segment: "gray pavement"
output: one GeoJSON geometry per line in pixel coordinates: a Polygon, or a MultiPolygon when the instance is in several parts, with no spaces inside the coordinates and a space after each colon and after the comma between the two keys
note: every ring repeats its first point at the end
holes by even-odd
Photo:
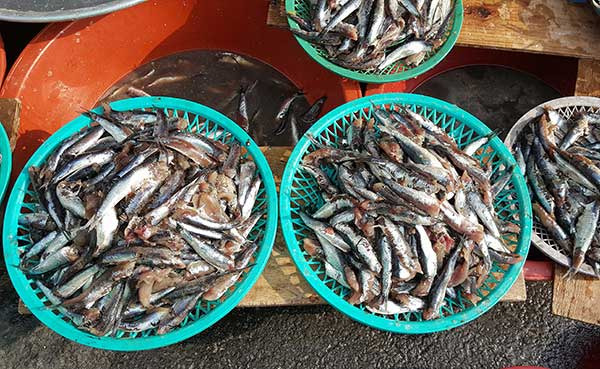
{"type": "Polygon", "coordinates": [[[17,312],[16,296],[5,273],[1,278],[0,297],[4,303],[0,308],[0,368],[77,368],[81,369],[150,367],[157,368],[436,368],[502,368],[514,365],[537,365],[557,369],[577,368],[590,355],[600,353],[600,328],[587,324],[552,315],[550,306],[552,287],[550,282],[533,282],[527,284],[528,298],[524,303],[500,303],[476,321],[450,331],[427,335],[396,335],[379,331],[360,325],[327,306],[304,308],[276,308],[236,309],[208,330],[182,343],[149,352],[122,353],[105,351],[84,347],[61,337],[42,325],[32,316],[20,316],[17,312]]]}

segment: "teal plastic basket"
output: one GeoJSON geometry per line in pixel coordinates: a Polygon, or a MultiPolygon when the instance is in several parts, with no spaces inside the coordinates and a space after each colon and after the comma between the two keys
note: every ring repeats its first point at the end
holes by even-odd
{"type": "Polygon", "coordinates": [[[0,168],[0,202],[3,200],[8,184],[10,177],[12,166],[12,153],[9,140],[5,130],[2,124],[0,122],[0,153],[1,157],[0,168]]]}
{"type": "MultiPolygon", "coordinates": [[[[311,135],[326,146],[337,147],[344,140],[348,127],[354,119],[361,117],[370,119],[374,105],[390,110],[398,106],[405,106],[425,116],[440,126],[463,147],[472,141],[488,134],[492,131],[476,118],[458,107],[434,98],[414,94],[390,93],[361,98],[338,107],[320,119],[301,139],[293,151],[284,172],[280,189],[280,216],[283,233],[290,253],[298,269],[315,291],[331,305],[354,320],[372,327],[397,333],[416,334],[428,333],[451,329],[473,320],[491,308],[512,286],[521,270],[529,248],[532,226],[531,203],[524,180],[519,171],[515,171],[509,184],[495,199],[494,206],[500,218],[520,225],[520,234],[503,234],[509,248],[523,257],[523,261],[512,266],[493,264],[492,273],[476,293],[481,299],[475,305],[458,293],[457,299],[446,297],[439,319],[428,321],[422,319],[421,313],[410,313],[386,316],[369,312],[364,305],[353,306],[344,299],[351,291],[325,275],[324,264],[305,253],[300,244],[301,240],[312,233],[297,216],[300,211],[313,211],[325,204],[315,179],[307,173],[299,169],[299,165],[305,155],[317,149],[305,135],[311,135]]],[[[515,160],[509,151],[498,138],[493,138],[476,157],[482,162],[492,161],[493,171],[516,164],[515,160]]]]}
{"type": "MultiPolygon", "coordinates": [[[[18,177],[9,199],[5,218],[3,235],[4,255],[11,281],[24,303],[35,316],[47,326],[64,337],[85,345],[103,349],[126,351],[151,349],[169,345],[186,339],[208,328],[232,310],[253,286],[264,268],[270,255],[277,228],[277,193],[272,173],[266,160],[259,148],[246,132],[221,113],[202,105],[187,100],[165,97],[142,97],[117,101],[110,104],[113,109],[119,111],[138,109],[162,109],[169,116],[176,115],[189,121],[188,130],[195,128],[204,135],[226,143],[238,141],[247,149],[248,154],[256,164],[262,183],[254,210],[264,214],[248,237],[260,245],[254,256],[253,267],[247,270],[236,284],[219,301],[211,302],[200,300],[197,306],[182,323],[180,327],[164,335],[156,335],[154,329],[142,332],[138,334],[119,331],[115,337],[99,337],[78,329],[57,311],[47,307],[49,303],[38,288],[17,266],[20,262],[19,251],[31,246],[28,229],[17,224],[19,214],[33,210],[36,199],[31,188],[27,170],[30,166],[42,164],[50,153],[64,140],[82,128],[90,124],[92,120],[82,115],[65,125],[43,143],[30,159],[18,177]],[[226,131],[232,135],[226,136],[226,131]]],[[[103,108],[96,108],[94,112],[101,113],[103,108]]]]}
{"type": "MultiPolygon", "coordinates": [[[[443,45],[435,50],[428,53],[424,61],[416,67],[405,65],[401,60],[380,71],[375,70],[365,71],[352,70],[338,65],[329,60],[326,52],[322,47],[316,46],[305,40],[295,35],[298,42],[308,55],[325,68],[343,77],[362,82],[369,83],[384,83],[402,81],[416,77],[424,73],[432,68],[436,65],[448,54],[455,44],[459,35],[463,22],[463,5],[462,0],[456,0],[456,5],[454,11],[454,15],[448,28],[443,45]]],[[[287,13],[293,13],[310,22],[311,18],[310,5],[311,1],[307,0],[285,0],[285,8],[287,13]]],[[[290,27],[296,29],[300,28],[298,24],[288,16],[288,22],[290,27]]]]}

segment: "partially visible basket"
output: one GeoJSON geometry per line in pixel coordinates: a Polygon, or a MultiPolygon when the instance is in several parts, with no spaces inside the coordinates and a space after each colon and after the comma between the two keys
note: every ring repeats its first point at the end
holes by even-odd
{"type": "MultiPolygon", "coordinates": [[[[529,111],[520,118],[510,131],[504,141],[507,147],[511,149],[524,127],[534,119],[538,118],[544,113],[544,107],[555,109],[566,119],[570,119],[574,114],[584,112],[593,112],[600,113],[600,98],[593,97],[574,96],[555,99],[539,105],[529,111]]],[[[568,268],[571,264],[571,257],[551,238],[549,234],[539,221],[534,218],[532,236],[532,241],[536,247],[552,260],[559,264],[568,268]]],[[[584,262],[578,272],[591,276],[595,276],[592,266],[584,262]]],[[[554,132],[559,141],[564,136],[565,132],[558,130],[554,132]]],[[[578,143],[586,140],[583,136],[578,143]]]]}
{"type": "MultiPolygon", "coordinates": [[[[297,36],[295,36],[299,44],[308,54],[308,55],[325,68],[341,76],[354,80],[367,83],[384,83],[401,81],[413,78],[429,70],[439,63],[450,51],[455,44],[461,29],[463,21],[463,5],[462,0],[456,0],[453,19],[451,18],[449,27],[447,32],[444,36],[444,42],[442,46],[428,53],[424,61],[416,67],[409,66],[400,61],[393,64],[381,71],[374,70],[366,71],[361,71],[345,68],[338,65],[329,60],[326,53],[323,48],[316,46],[305,40],[297,36]]],[[[310,0],[285,0],[285,11],[295,13],[302,18],[306,20],[310,20],[310,0]]],[[[291,28],[299,29],[299,25],[288,16],[288,22],[291,28]]]]}
{"type": "MultiPolygon", "coordinates": [[[[258,243],[259,247],[252,262],[254,266],[246,271],[237,283],[220,300],[213,302],[200,300],[197,306],[182,323],[179,328],[161,336],[155,335],[155,329],[148,330],[139,334],[120,331],[113,337],[99,337],[78,329],[56,310],[49,307],[49,303],[38,288],[18,267],[20,260],[19,252],[31,245],[28,229],[17,224],[20,213],[32,211],[37,201],[30,185],[28,170],[29,166],[42,164],[50,153],[64,140],[92,122],[88,117],[81,116],[68,123],[47,139],[31,158],[17,179],[8,202],[4,223],[3,237],[4,255],[11,280],[20,297],[32,313],[47,326],[65,337],[85,345],[105,349],[128,351],[150,349],[169,345],[188,338],[206,329],[219,320],[235,307],[255,283],[265,266],[270,255],[275,236],[277,224],[277,196],[273,175],[265,158],[260,149],[245,131],[228,118],[216,111],[207,107],[187,100],[165,97],[144,97],[117,101],[111,104],[112,109],[120,111],[139,109],[162,109],[168,116],[175,115],[183,118],[189,122],[187,129],[195,128],[195,132],[227,143],[240,141],[256,164],[262,183],[253,212],[261,212],[263,216],[251,232],[249,238],[258,243]]],[[[96,108],[94,112],[101,113],[103,108],[96,108]]]]}
{"type": "MultiPolygon", "coordinates": [[[[318,209],[324,202],[315,179],[298,167],[303,157],[316,149],[306,135],[312,135],[323,144],[335,147],[345,138],[348,126],[359,117],[370,119],[374,106],[383,107],[389,110],[401,105],[424,115],[440,126],[463,147],[472,141],[491,133],[490,129],[470,114],[455,106],[437,99],[416,94],[390,93],[365,97],[342,105],[321,118],[305,135],[296,146],[285,168],[280,189],[280,217],[284,237],[293,260],[301,273],[320,296],[338,310],[361,323],[380,329],[398,333],[422,334],[451,329],[473,320],[491,308],[511,287],[520,272],[529,248],[531,232],[531,204],[524,179],[518,171],[514,172],[510,183],[495,199],[494,206],[501,219],[520,225],[520,234],[508,233],[503,236],[510,250],[522,256],[523,261],[511,266],[494,264],[491,273],[480,289],[476,293],[481,299],[477,304],[473,304],[459,293],[455,299],[446,297],[440,319],[428,321],[422,319],[421,313],[409,313],[392,316],[377,315],[369,312],[364,305],[353,306],[344,299],[351,291],[325,275],[324,265],[318,260],[309,256],[300,245],[300,241],[311,233],[298,216],[300,211],[318,209]]],[[[493,138],[476,158],[483,162],[491,161],[494,170],[515,165],[515,160],[508,150],[498,138],[493,138]]]]}
{"type": "Polygon", "coordinates": [[[8,184],[10,177],[12,166],[12,153],[10,145],[9,139],[3,125],[0,122],[0,202],[3,200],[8,184]]]}

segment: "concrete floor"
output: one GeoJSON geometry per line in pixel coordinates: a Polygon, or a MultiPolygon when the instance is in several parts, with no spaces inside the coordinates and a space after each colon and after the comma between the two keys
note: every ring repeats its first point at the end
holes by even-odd
{"type": "Polygon", "coordinates": [[[5,274],[1,278],[0,297],[5,303],[0,306],[0,368],[78,368],[82,369],[152,367],[187,368],[373,368],[500,368],[516,365],[537,365],[557,369],[579,368],[594,353],[600,353],[600,328],[552,315],[550,305],[552,289],[550,282],[528,282],[528,299],[526,303],[501,303],[476,321],[448,332],[419,336],[395,335],[377,331],[354,322],[329,307],[236,309],[207,331],[182,343],[150,352],[120,353],[103,351],[85,347],[67,340],[49,330],[32,316],[21,316],[17,313],[16,296],[5,274]]]}
{"type": "MultiPolygon", "coordinates": [[[[79,368],[83,369],[148,367],[203,368],[290,368],[334,367],[353,368],[502,368],[514,365],[537,365],[556,369],[579,368],[593,356],[600,362],[600,327],[555,316],[551,313],[552,284],[544,282],[527,283],[528,300],[524,303],[501,303],[476,321],[448,332],[422,336],[402,336],[377,331],[354,322],[329,307],[236,309],[207,331],[182,343],[150,352],[125,353],[107,352],[84,347],[69,341],[47,329],[32,316],[22,316],[17,313],[17,297],[4,270],[0,267],[0,324],[0,368],[79,368]]],[[[559,95],[538,81],[505,69],[475,67],[467,70],[449,72],[420,87],[417,92],[445,99],[471,112],[494,128],[507,127],[531,107],[559,95]]]]}

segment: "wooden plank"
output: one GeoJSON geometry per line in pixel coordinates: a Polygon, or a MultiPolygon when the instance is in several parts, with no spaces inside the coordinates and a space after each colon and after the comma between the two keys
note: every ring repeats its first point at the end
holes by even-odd
{"type": "MultiPolygon", "coordinates": [[[[600,58],[600,19],[588,4],[573,4],[563,0],[464,0],[464,22],[457,44],[463,46],[479,47],[520,51],[596,59],[600,58]]],[[[267,21],[269,25],[286,27],[287,23],[281,9],[284,0],[272,0],[267,21]]]]}
{"type": "Polygon", "coordinates": [[[0,119],[9,139],[11,147],[13,151],[16,143],[20,119],[20,112],[21,106],[20,102],[16,99],[0,98],[0,119]]]}
{"type": "Polygon", "coordinates": [[[591,96],[600,97],[600,60],[580,59],[578,63],[578,71],[575,91],[575,95],[584,96],[591,96]]]}
{"type": "Polygon", "coordinates": [[[567,269],[560,266],[555,266],[555,273],[552,306],[553,313],[557,315],[597,325],[600,325],[600,280],[590,277],[578,275],[570,279],[565,279],[564,275],[567,269]]]}
{"type": "Polygon", "coordinates": [[[267,20],[267,25],[271,26],[282,27],[287,27],[288,25],[287,21],[285,17],[285,1],[274,0],[270,0],[268,9],[267,20]]]}

